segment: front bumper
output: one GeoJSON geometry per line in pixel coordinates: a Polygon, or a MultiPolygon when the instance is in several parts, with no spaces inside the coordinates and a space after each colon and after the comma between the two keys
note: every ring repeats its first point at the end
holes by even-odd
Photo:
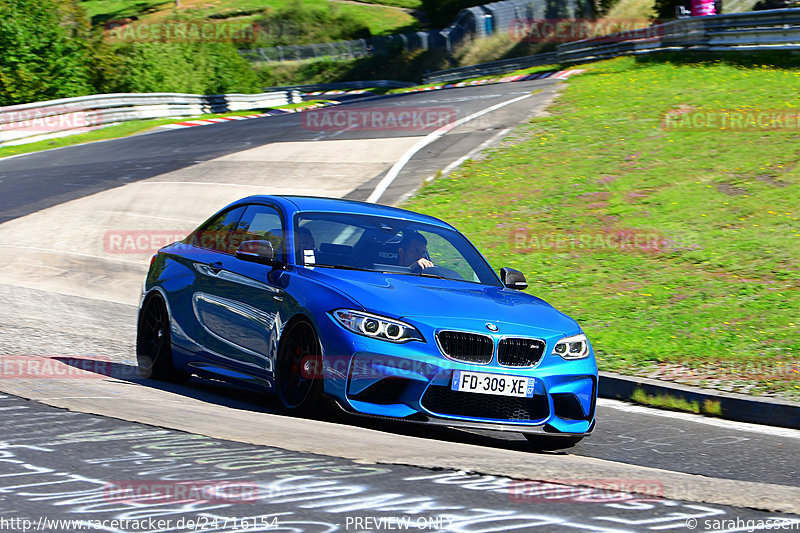
{"type": "Polygon", "coordinates": [[[444,357],[435,342],[412,342],[397,344],[355,335],[334,325],[330,335],[322,335],[325,390],[344,410],[358,414],[455,427],[569,436],[585,436],[593,431],[597,391],[597,369],[593,353],[585,359],[568,361],[549,353],[558,338],[548,339],[545,354],[533,368],[502,367],[495,360],[483,366],[454,361],[444,357]],[[536,383],[533,398],[523,398],[454,391],[449,387],[455,370],[462,370],[534,378],[536,383]]]}

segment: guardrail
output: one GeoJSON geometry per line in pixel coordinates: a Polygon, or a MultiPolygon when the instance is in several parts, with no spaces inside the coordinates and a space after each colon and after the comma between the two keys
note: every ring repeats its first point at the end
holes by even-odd
{"type": "Polygon", "coordinates": [[[95,95],[0,107],[0,144],[7,146],[78,133],[121,122],[133,120],[187,116],[268,108],[302,102],[300,94],[296,89],[254,94],[199,95],[174,93],[109,94],[95,95]]]}
{"type": "Polygon", "coordinates": [[[434,82],[447,82],[485,75],[498,74],[539,65],[553,64],[558,62],[556,55],[553,51],[552,53],[548,53],[509,59],[469,66],[462,67],[435,72],[425,76],[424,79],[425,83],[434,82]]]}
{"type": "Polygon", "coordinates": [[[499,69],[508,66],[507,70],[498,70],[501,61],[433,72],[424,77],[425,83],[452,81],[459,78],[496,74],[543,64],[566,64],[593,61],[626,55],[637,55],[669,51],[693,52],[748,51],[783,51],[800,49],[800,9],[794,8],[689,18],[678,20],[628,33],[618,33],[596,38],[571,42],[559,45],[554,54],[539,54],[507,61],[499,69]]]}

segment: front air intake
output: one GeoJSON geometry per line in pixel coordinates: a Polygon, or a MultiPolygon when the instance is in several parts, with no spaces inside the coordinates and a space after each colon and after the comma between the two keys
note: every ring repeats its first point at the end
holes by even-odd
{"type": "Polygon", "coordinates": [[[458,361],[475,364],[486,364],[492,361],[494,347],[494,343],[491,337],[484,335],[466,332],[450,331],[442,331],[437,334],[437,340],[442,353],[449,358],[458,361]]]}

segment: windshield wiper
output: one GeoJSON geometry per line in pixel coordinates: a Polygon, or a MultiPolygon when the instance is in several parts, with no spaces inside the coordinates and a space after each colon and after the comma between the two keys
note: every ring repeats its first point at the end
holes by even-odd
{"type": "Polygon", "coordinates": [[[425,277],[441,279],[447,279],[451,280],[454,278],[450,278],[433,274],[421,272],[416,273],[412,272],[404,272],[386,271],[382,271],[382,273],[404,275],[425,277]]]}
{"type": "Polygon", "coordinates": [[[338,265],[320,264],[314,263],[312,264],[306,264],[302,266],[309,267],[318,267],[338,269],[361,271],[376,272],[372,270],[361,268],[343,265],[338,265]]]}
{"type": "Polygon", "coordinates": [[[304,267],[320,267],[327,268],[348,270],[370,272],[389,274],[393,274],[413,276],[417,276],[440,279],[453,280],[452,278],[421,272],[417,273],[409,272],[383,271],[361,268],[343,265],[315,264],[305,264],[304,267]]]}

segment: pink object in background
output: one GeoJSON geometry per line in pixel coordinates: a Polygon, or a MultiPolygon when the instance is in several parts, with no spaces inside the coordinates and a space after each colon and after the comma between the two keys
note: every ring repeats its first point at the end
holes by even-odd
{"type": "Polygon", "coordinates": [[[691,5],[691,16],[707,16],[716,14],[715,4],[714,0],[692,0],[691,5]]]}

